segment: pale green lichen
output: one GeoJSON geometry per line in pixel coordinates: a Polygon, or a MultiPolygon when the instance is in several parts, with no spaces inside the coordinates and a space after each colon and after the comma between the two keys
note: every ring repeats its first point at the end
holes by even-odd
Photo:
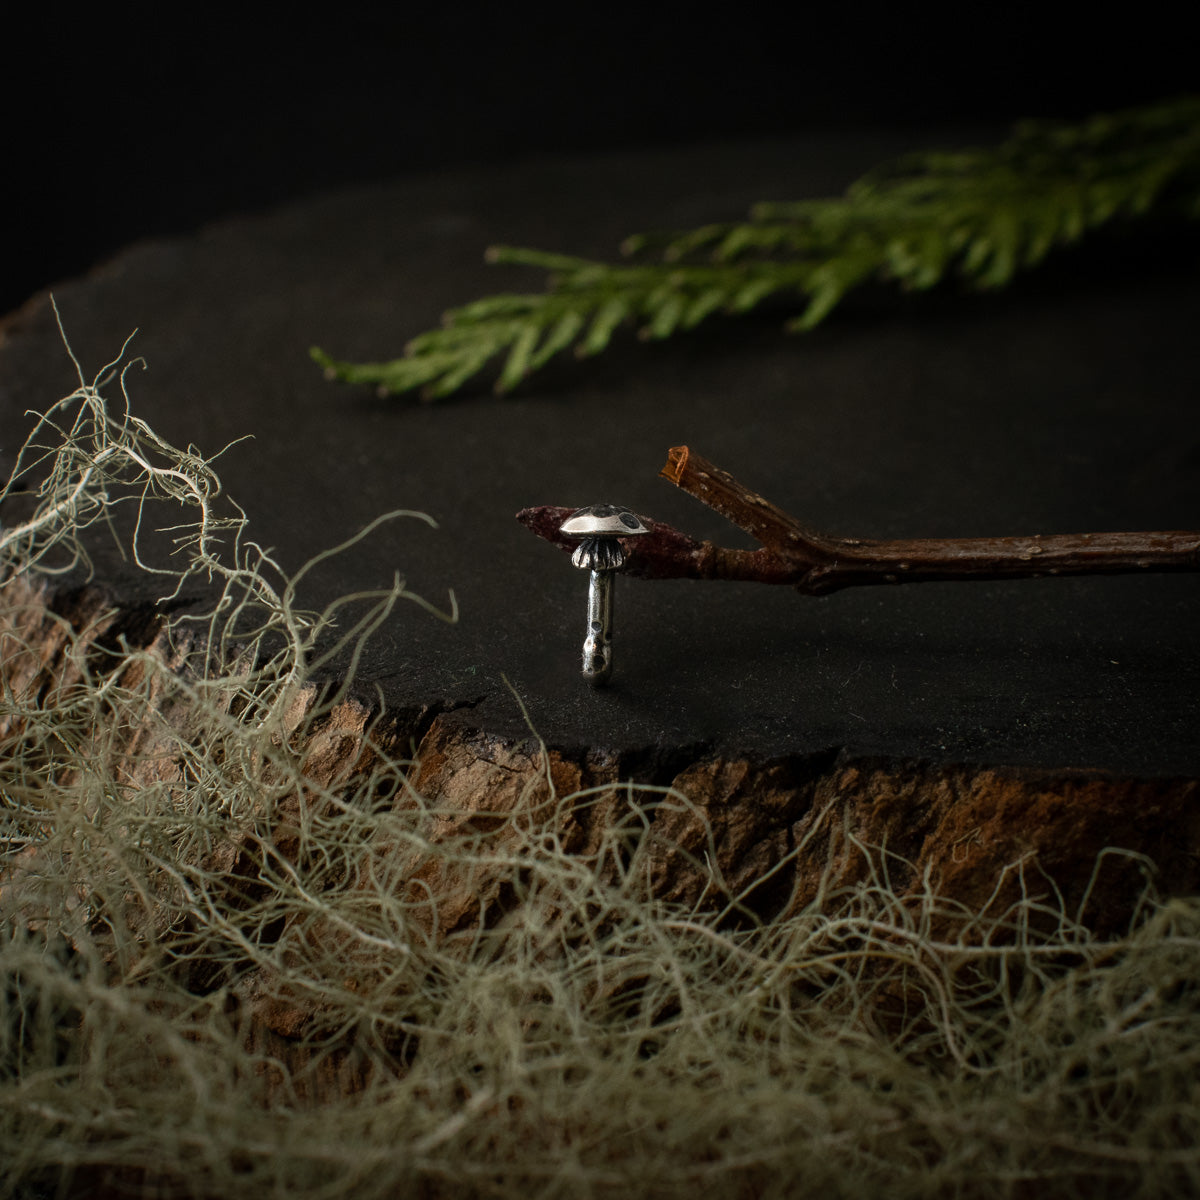
{"type": "MultiPolygon", "coordinates": [[[[655,896],[648,865],[660,851],[648,812],[688,801],[676,792],[621,788],[616,819],[587,853],[568,853],[557,834],[565,814],[599,803],[599,792],[557,796],[550,775],[482,829],[413,790],[408,752],[365,724],[355,769],[325,777],[314,750],[339,698],[319,702],[306,682],[307,658],[339,613],[303,613],[294,588],[244,536],[235,510],[217,543],[219,483],[200,453],[176,450],[83,383],[39,428],[25,459],[46,482],[28,514],[4,533],[0,723],[0,1196],[67,1195],[91,1187],[204,1197],[597,1196],[1167,1196],[1200,1192],[1200,901],[1145,896],[1124,931],[1101,938],[1020,865],[1019,899],[970,911],[925,887],[897,895],[881,848],[858,847],[874,868],[852,887],[827,882],[814,901],[773,922],[743,918],[714,875],[705,907],[687,908],[655,896]],[[142,523],[189,508],[177,573],[215,579],[221,602],[146,648],[101,644],[85,630],[42,608],[39,570],[79,559],[83,531],[123,494],[142,507],[142,523]],[[466,933],[440,932],[438,878],[501,880],[508,906],[466,933]],[[262,1032],[268,1011],[302,1013],[292,1041],[262,1032]]],[[[397,586],[342,613],[351,639],[400,616],[397,586]]],[[[812,828],[842,821],[835,805],[812,828]]]]}

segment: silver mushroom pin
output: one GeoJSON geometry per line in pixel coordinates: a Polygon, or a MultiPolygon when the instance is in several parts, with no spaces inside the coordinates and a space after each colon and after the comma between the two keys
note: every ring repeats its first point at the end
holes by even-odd
{"type": "Polygon", "coordinates": [[[587,633],[583,647],[582,669],[584,677],[595,686],[603,685],[611,675],[612,661],[611,643],[613,614],[614,573],[624,566],[627,557],[619,538],[646,534],[650,532],[638,516],[625,507],[608,504],[596,504],[576,510],[560,527],[561,534],[582,539],[572,554],[572,562],[577,568],[590,570],[587,618],[587,633]]]}

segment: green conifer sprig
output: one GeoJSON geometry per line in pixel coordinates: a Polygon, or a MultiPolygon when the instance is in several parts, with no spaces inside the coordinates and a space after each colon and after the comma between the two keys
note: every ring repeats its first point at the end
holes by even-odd
{"type": "Polygon", "coordinates": [[[1190,98],[1092,118],[1078,125],[1024,122],[997,148],[913,154],[874,170],[854,183],[841,198],[757,205],[746,222],[707,225],[684,233],[634,236],[622,245],[630,263],[608,263],[536,250],[501,246],[488,250],[488,261],[537,267],[551,273],[543,293],[492,295],[446,313],[442,327],[412,339],[401,358],[379,363],[340,362],[314,346],[312,356],[332,378],[375,385],[382,393],[420,389],[429,400],[449,395],[503,355],[496,391],[505,393],[571,346],[579,358],[599,354],[623,324],[637,323],[641,338],[660,340],[718,313],[743,314],[780,292],[797,296],[802,308],[786,327],[794,333],[813,329],[856,287],[871,279],[890,280],[907,289],[928,289],[954,274],[976,288],[998,288],[1054,250],[1117,218],[1139,218],[1153,209],[1172,207],[1192,218],[1200,217],[1200,98],[1190,98]]]}

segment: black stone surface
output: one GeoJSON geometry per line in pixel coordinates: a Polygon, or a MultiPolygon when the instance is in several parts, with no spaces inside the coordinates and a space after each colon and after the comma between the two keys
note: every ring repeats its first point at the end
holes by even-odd
{"type": "MultiPolygon", "coordinates": [[[[1198,242],[1179,230],[1109,238],[1065,256],[1002,295],[898,297],[881,289],[803,339],[782,336],[780,312],[710,326],[662,345],[627,340],[591,363],[559,362],[509,400],[481,388],[437,407],[327,383],[306,356],[313,342],[342,358],[388,358],[452,306],[495,291],[537,289],[537,275],[482,265],[483,248],[497,242],[608,257],[626,233],[740,216],[753,201],[831,194],[886,156],[936,139],[843,136],[528,163],[346,192],[178,239],[137,243],[88,277],[57,287],[55,296],[74,351],[89,374],[111,359],[132,329],[147,369],[129,376],[134,411],[170,440],[212,453],[247,433],[217,464],[228,491],[251,515],[250,533],[291,570],[391,508],[422,509],[439,524],[397,523],[309,579],[304,598],[316,606],[343,592],[387,585],[395,569],[436,603],[453,587],[463,614],[454,628],[403,605],[380,632],[360,667],[359,686],[400,708],[451,707],[462,724],[496,736],[528,736],[517,693],[538,732],[552,747],[773,757],[833,752],[936,761],[1194,776],[1200,769],[1200,643],[1196,622],[1200,576],[1092,578],[859,589],[816,600],[765,586],[624,581],[618,589],[615,674],[610,688],[594,693],[577,677],[586,582],[563,555],[520,529],[512,515],[524,505],[616,502],[726,544],[748,544],[738,531],[656,476],[670,445],[687,443],[814,527],[855,536],[926,536],[1200,527],[1200,426],[1197,421],[1198,242]]],[[[47,302],[38,300],[7,319],[0,342],[0,448],[11,453],[29,427],[26,409],[44,409],[76,383],[47,302]]],[[[133,602],[158,593],[107,553],[99,572],[133,602]]]]}

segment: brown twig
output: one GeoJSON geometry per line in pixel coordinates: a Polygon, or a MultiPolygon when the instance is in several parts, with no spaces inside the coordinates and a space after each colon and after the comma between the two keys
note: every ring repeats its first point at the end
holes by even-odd
{"type": "MultiPolygon", "coordinates": [[[[728,549],[694,539],[667,524],[643,518],[652,533],[626,542],[629,555],[624,574],[649,579],[686,578],[789,584],[805,595],[824,595],[850,586],[943,580],[990,580],[1060,575],[1200,571],[1200,531],[1092,533],[1011,537],[871,540],[833,537],[813,531],[687,447],[672,447],[661,475],[753,536],[763,547],[757,550],[728,549]]],[[[558,534],[558,528],[573,509],[545,506],[523,509],[516,518],[540,536],[569,552],[578,542],[558,534]]]]}

